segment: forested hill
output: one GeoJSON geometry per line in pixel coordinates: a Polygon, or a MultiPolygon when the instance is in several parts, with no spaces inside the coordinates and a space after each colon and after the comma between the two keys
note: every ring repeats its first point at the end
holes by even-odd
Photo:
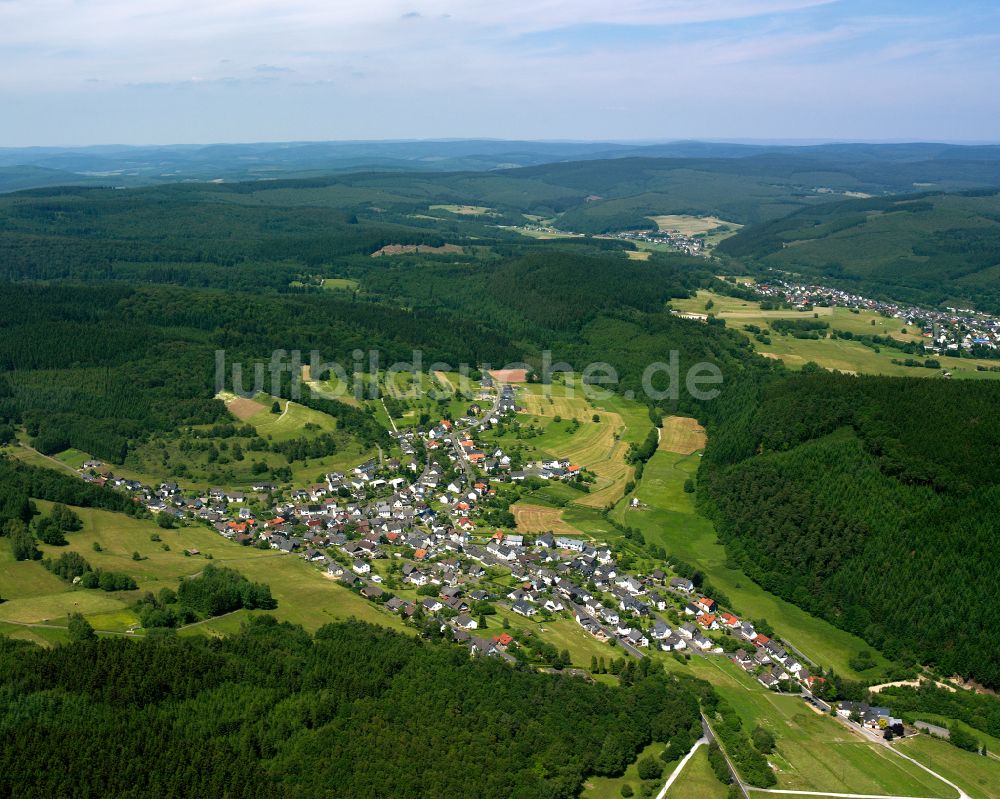
{"type": "Polygon", "coordinates": [[[929,663],[993,687],[1000,687],[1000,630],[994,621],[1000,608],[1000,523],[996,511],[1000,501],[1000,385],[989,381],[962,384],[912,379],[843,376],[809,372],[745,386],[745,391],[728,393],[721,417],[727,421],[714,426],[700,476],[708,508],[731,557],[764,587],[862,637],[894,659],[929,663]]]}
{"type": "MultiPolygon", "coordinates": [[[[214,399],[215,350],[226,350],[228,362],[267,362],[274,350],[318,351],[324,359],[350,364],[352,350],[377,351],[384,364],[410,360],[418,349],[426,363],[466,364],[528,362],[538,367],[543,349],[551,349],[554,359],[582,366],[594,361],[610,362],[621,375],[621,390],[641,390],[641,373],[650,362],[668,360],[671,349],[678,351],[682,370],[706,360],[738,373],[753,360],[745,338],[723,328],[676,320],[664,309],[667,298],[686,295],[712,277],[695,259],[665,256],[643,263],[626,260],[620,251],[583,250],[578,256],[556,248],[543,253],[530,246],[511,249],[510,254],[462,262],[436,259],[399,263],[362,256],[352,268],[364,293],[314,291],[290,293],[234,292],[194,286],[135,285],[89,273],[88,283],[6,284],[6,302],[0,309],[0,398],[0,431],[24,425],[36,447],[48,455],[72,446],[111,462],[122,463],[133,443],[152,433],[192,424],[210,424],[229,418],[222,403],[214,399]]],[[[334,409],[343,429],[372,445],[384,432],[369,416],[345,406],[334,409]]],[[[135,276],[160,275],[157,264],[138,264],[135,276]]],[[[240,262],[217,268],[224,275],[242,273],[240,262]]],[[[679,402],[695,413],[697,405],[683,391],[679,402]]],[[[44,260],[45,245],[32,246],[32,259],[44,260]]],[[[177,272],[198,281],[196,264],[177,272]]],[[[164,237],[181,236],[171,228],[164,237]]],[[[300,262],[288,270],[309,268],[300,262]]],[[[317,266],[322,271],[345,268],[317,266]]]]}
{"type": "Polygon", "coordinates": [[[805,208],[786,217],[744,229],[719,245],[718,252],[767,267],[800,274],[808,279],[848,286],[868,295],[932,305],[970,305],[993,312],[1000,311],[1000,192],[988,190],[957,194],[927,194],[843,201],[805,208]]]}
{"type": "Polygon", "coordinates": [[[470,661],[467,649],[446,643],[429,643],[360,623],[328,625],[311,637],[300,628],[258,616],[241,633],[224,639],[155,638],[142,642],[110,638],[46,649],[0,637],[0,773],[21,799],[79,796],[131,799],[204,796],[257,799],[335,796],[344,799],[454,799],[566,799],[577,796],[586,776],[620,774],[648,743],[701,734],[697,698],[647,658],[633,665],[616,687],[513,668],[494,658],[470,661]]]}

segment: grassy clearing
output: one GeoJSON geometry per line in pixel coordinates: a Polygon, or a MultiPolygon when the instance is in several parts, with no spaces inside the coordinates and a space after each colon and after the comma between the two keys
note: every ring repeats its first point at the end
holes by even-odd
{"type": "Polygon", "coordinates": [[[59,643],[64,643],[68,641],[68,632],[64,629],[36,627],[27,627],[13,623],[0,622],[0,634],[17,640],[25,640],[46,647],[59,643]]]}
{"type": "MultiPolygon", "coordinates": [[[[683,492],[684,481],[696,475],[699,459],[697,455],[680,455],[659,450],[647,464],[635,495],[648,507],[632,510],[622,501],[612,513],[621,523],[641,529],[647,540],[661,544],[667,551],[702,570],[711,583],[727,594],[734,604],[736,612],[750,618],[767,618],[782,636],[813,661],[852,678],[862,676],[850,668],[848,659],[862,649],[871,649],[862,640],[765,591],[737,569],[727,568],[724,548],[718,543],[713,524],[695,511],[693,495],[683,492]]],[[[865,678],[877,676],[887,664],[876,652],[876,667],[864,673],[865,678]]]]}
{"type": "Polygon", "coordinates": [[[82,468],[83,464],[92,458],[89,454],[79,450],[72,448],[52,456],[57,460],[65,464],[73,469],[77,469],[82,468]]]}
{"type": "Polygon", "coordinates": [[[584,783],[584,789],[581,794],[581,799],[621,799],[621,788],[628,783],[633,789],[635,796],[640,796],[640,786],[642,782],[637,775],[637,764],[639,759],[648,756],[659,758],[659,753],[664,749],[665,743],[654,742],[648,746],[640,753],[639,758],[629,766],[621,777],[591,777],[584,783]]]}
{"type": "Polygon", "coordinates": [[[359,284],[357,280],[346,278],[325,278],[322,282],[323,288],[327,290],[354,290],[358,288],[359,284]]]}
{"type": "MultiPolygon", "coordinates": [[[[255,557],[249,555],[244,559],[231,558],[225,563],[253,581],[268,583],[279,608],[266,612],[281,620],[299,624],[312,632],[327,623],[353,618],[401,630],[406,629],[400,619],[326,577],[315,567],[294,556],[255,557]]],[[[239,618],[227,617],[191,627],[188,632],[223,633],[238,628],[239,618]]],[[[239,551],[244,549],[232,543],[231,548],[239,551]]],[[[232,616],[247,615],[246,610],[232,616]]]]}
{"type": "Polygon", "coordinates": [[[609,536],[618,533],[611,525],[598,509],[577,504],[566,506],[562,513],[563,520],[586,534],[600,541],[606,540],[609,536]]]}
{"type": "Polygon", "coordinates": [[[651,255],[651,251],[647,250],[627,250],[626,255],[630,260],[648,261],[651,255]]]}
{"type": "Polygon", "coordinates": [[[67,614],[80,613],[86,616],[101,613],[123,611],[126,603],[114,594],[95,590],[75,589],[64,585],[61,592],[22,598],[12,594],[10,599],[0,606],[0,621],[20,622],[24,624],[47,623],[65,623],[67,614]]]}
{"type": "Polygon", "coordinates": [[[959,728],[976,738],[987,747],[988,752],[1000,753],[1000,738],[992,736],[978,729],[972,727],[960,720],[932,713],[927,713],[922,711],[906,715],[908,719],[910,715],[916,720],[920,720],[948,728],[959,728]]]}
{"type": "Polygon", "coordinates": [[[666,794],[669,799],[725,799],[728,795],[728,788],[718,780],[711,768],[708,758],[708,748],[703,746],[697,750],[666,794]]]}
{"type": "Polygon", "coordinates": [[[963,751],[946,742],[927,735],[922,735],[897,743],[895,748],[932,769],[962,788],[974,799],[1000,799],[1000,761],[963,751]]]}
{"type": "Polygon", "coordinates": [[[310,433],[333,432],[337,427],[336,419],[326,414],[284,399],[276,399],[267,395],[262,395],[256,399],[262,407],[256,412],[248,416],[245,420],[252,425],[260,436],[276,441],[283,441],[306,436],[310,433]],[[270,412],[274,401],[278,402],[281,412],[277,414],[270,412]]]}
{"type": "Polygon", "coordinates": [[[390,256],[409,253],[440,254],[460,254],[464,251],[461,246],[450,244],[445,244],[440,246],[403,244],[389,244],[372,253],[371,257],[377,257],[390,256]]]}
{"type": "Polygon", "coordinates": [[[547,240],[563,238],[582,238],[586,234],[558,231],[553,229],[543,230],[529,229],[522,227],[507,228],[512,229],[516,232],[526,236],[541,240],[547,240]]]}

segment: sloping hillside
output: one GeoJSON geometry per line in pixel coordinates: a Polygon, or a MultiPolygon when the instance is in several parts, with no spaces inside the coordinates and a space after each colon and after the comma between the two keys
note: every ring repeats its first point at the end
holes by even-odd
{"type": "Polygon", "coordinates": [[[863,290],[915,301],[973,304],[992,311],[1000,307],[1000,192],[984,191],[958,194],[930,194],[837,202],[801,210],[785,218],[748,228],[720,244],[718,252],[813,278],[852,284],[863,290]]]}

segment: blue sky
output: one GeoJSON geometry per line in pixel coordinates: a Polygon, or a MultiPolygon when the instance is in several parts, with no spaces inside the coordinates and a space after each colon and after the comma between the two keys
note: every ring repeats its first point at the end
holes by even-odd
{"type": "Polygon", "coordinates": [[[601,140],[665,140],[682,138],[1000,141],[1000,3],[979,1],[877,0],[532,0],[87,0],[0,0],[0,145],[26,145],[466,137],[601,140]]]}

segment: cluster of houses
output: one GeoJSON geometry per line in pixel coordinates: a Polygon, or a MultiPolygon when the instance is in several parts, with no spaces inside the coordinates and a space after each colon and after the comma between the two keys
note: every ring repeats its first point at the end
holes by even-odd
{"type": "Polygon", "coordinates": [[[874,730],[886,730],[899,737],[904,736],[904,725],[901,719],[893,717],[889,708],[880,706],[873,706],[864,702],[842,701],[837,706],[836,713],[843,718],[854,721],[867,728],[874,730]]]}
{"type": "Polygon", "coordinates": [[[610,547],[581,538],[544,533],[533,537],[485,529],[481,513],[496,494],[499,481],[520,481],[530,474],[549,479],[565,479],[578,473],[577,467],[563,460],[545,460],[520,471],[511,470],[511,458],[500,449],[477,447],[472,431],[517,408],[506,385],[488,410],[474,404],[459,421],[443,420],[426,432],[402,431],[393,433],[401,458],[365,461],[348,472],[329,472],[322,483],[282,493],[283,500],[259,515],[255,513],[277,488],[264,480],[250,485],[250,493],[215,487],[195,497],[169,481],[152,488],[116,476],[95,460],[82,465],[81,477],[129,491],[152,512],[202,520],[231,541],[298,555],[343,584],[395,614],[436,619],[475,654],[508,658],[509,634],[480,638],[476,608],[500,605],[525,618],[567,615],[600,642],[614,641],[629,655],[642,658],[644,649],[722,653],[716,630],[748,642],[731,657],[769,689],[792,679],[811,689],[815,680],[799,660],[745,621],[720,609],[714,599],[696,594],[693,582],[657,569],[646,575],[629,573],[617,563],[610,547]],[[395,589],[414,589],[416,599],[404,599],[387,591],[387,579],[395,589]]]}
{"type": "Polygon", "coordinates": [[[628,241],[637,241],[666,246],[678,251],[691,255],[702,255],[705,249],[705,244],[703,236],[689,235],[675,229],[663,231],[622,231],[610,234],[611,237],[628,241]]]}
{"type": "Polygon", "coordinates": [[[819,285],[803,284],[774,279],[751,287],[760,297],[786,302],[803,311],[818,306],[836,306],[873,311],[899,320],[901,327],[918,329],[925,340],[924,352],[940,355],[956,354],[978,347],[994,350],[1000,349],[1000,319],[971,309],[946,308],[942,310],[919,308],[904,304],[868,298],[848,291],[819,285]]]}

